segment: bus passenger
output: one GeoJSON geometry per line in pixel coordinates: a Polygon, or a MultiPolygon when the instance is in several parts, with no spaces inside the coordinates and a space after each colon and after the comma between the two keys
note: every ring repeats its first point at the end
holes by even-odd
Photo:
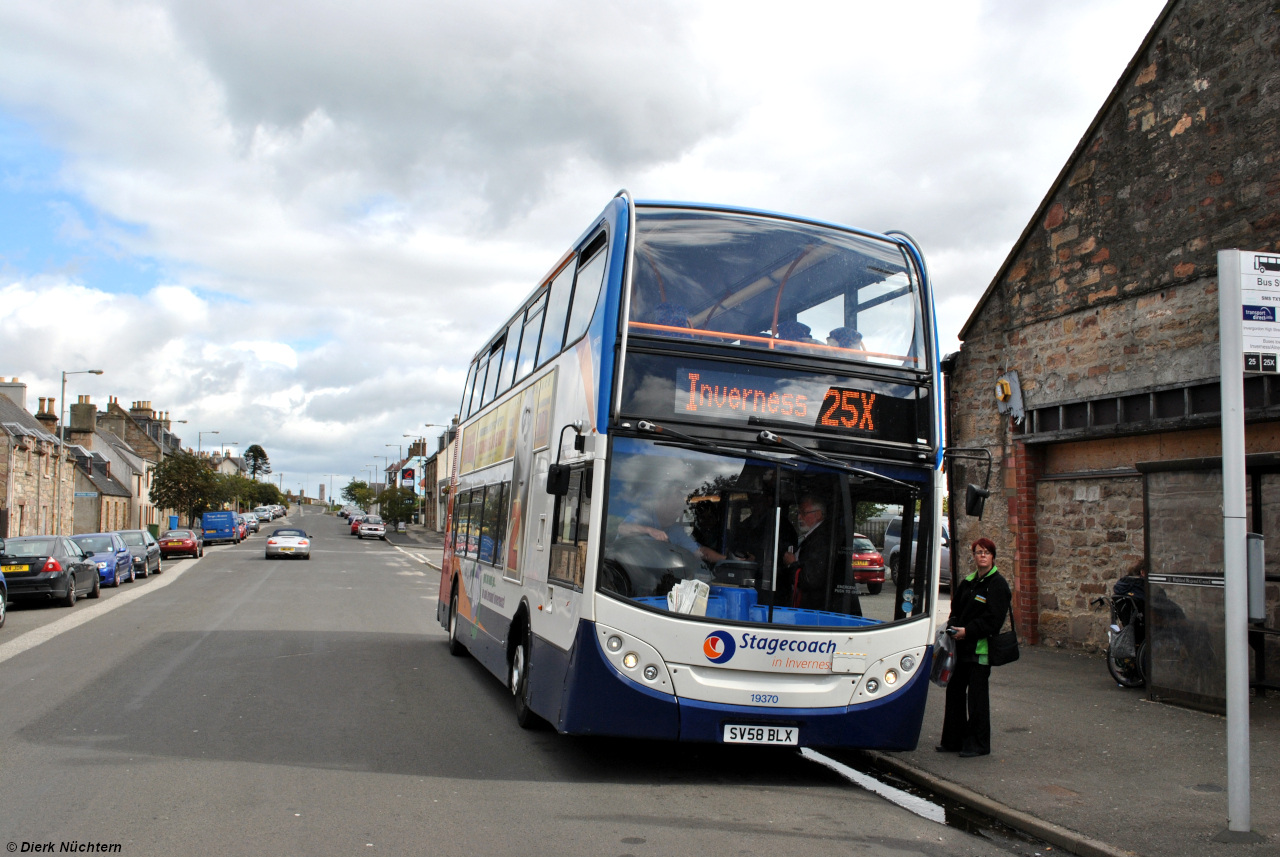
{"type": "Polygon", "coordinates": [[[777,326],[777,339],[792,342],[806,344],[821,344],[813,337],[811,327],[795,320],[780,321],[777,326]]]}
{"type": "Polygon", "coordinates": [[[843,325],[830,331],[827,341],[828,345],[850,350],[866,351],[863,341],[863,335],[855,329],[843,325]]]}
{"type": "Polygon", "coordinates": [[[700,544],[690,536],[681,520],[687,504],[687,498],[680,490],[658,499],[648,506],[639,506],[632,510],[618,526],[617,537],[644,536],[681,547],[700,557],[705,562],[711,563],[725,559],[724,555],[709,547],[700,544]]]}
{"type": "Polygon", "coordinates": [[[786,596],[789,589],[790,607],[821,610],[826,608],[826,590],[832,557],[830,525],[825,521],[826,506],[822,499],[807,494],[800,501],[797,514],[798,543],[787,548],[782,559],[786,574],[780,576],[779,596],[786,596]],[[781,580],[785,577],[786,585],[781,580]]]}

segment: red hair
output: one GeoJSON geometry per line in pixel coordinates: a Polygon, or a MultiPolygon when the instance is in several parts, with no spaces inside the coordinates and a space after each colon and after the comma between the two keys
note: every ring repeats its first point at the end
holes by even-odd
{"type": "Polygon", "coordinates": [[[984,548],[992,555],[993,559],[996,557],[996,545],[990,538],[982,537],[975,540],[971,546],[971,552],[980,546],[984,548]]]}

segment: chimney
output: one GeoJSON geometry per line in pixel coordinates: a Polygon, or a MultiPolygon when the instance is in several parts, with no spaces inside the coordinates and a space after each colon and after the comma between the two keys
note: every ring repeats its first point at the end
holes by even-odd
{"type": "Polygon", "coordinates": [[[51,398],[40,397],[39,402],[40,408],[36,415],[36,419],[42,424],[44,430],[52,434],[56,434],[58,417],[54,411],[55,399],[51,398]]]}
{"type": "Polygon", "coordinates": [[[21,408],[26,409],[26,385],[18,380],[17,376],[10,380],[0,377],[0,394],[11,400],[21,408]]]}
{"type": "Polygon", "coordinates": [[[108,410],[99,415],[97,421],[98,425],[122,440],[125,440],[126,424],[126,417],[117,411],[108,410]]]}
{"type": "Polygon", "coordinates": [[[151,409],[151,403],[148,399],[143,401],[134,401],[130,410],[130,415],[136,419],[145,420],[154,420],[156,416],[155,412],[151,409]]]}
{"type": "Polygon", "coordinates": [[[80,395],[77,403],[71,406],[69,427],[70,431],[92,433],[96,430],[97,414],[97,407],[91,403],[89,395],[80,395]]]}

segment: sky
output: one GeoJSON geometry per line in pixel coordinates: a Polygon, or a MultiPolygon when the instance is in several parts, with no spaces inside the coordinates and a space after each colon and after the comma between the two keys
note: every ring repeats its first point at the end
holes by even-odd
{"type": "Polygon", "coordinates": [[[943,352],[959,347],[955,336],[1163,6],[1163,0],[1102,0],[905,3],[623,2],[414,2],[313,0],[184,2],[69,0],[57,4],[0,2],[0,375],[28,383],[28,404],[59,394],[60,372],[101,367],[103,376],[71,376],[66,397],[149,401],[175,418],[184,445],[261,444],[287,490],[345,483],[419,435],[434,438],[458,407],[467,361],[621,187],[637,198],[695,200],[782,211],[871,229],[908,231],[922,245],[933,278],[943,352]]]}

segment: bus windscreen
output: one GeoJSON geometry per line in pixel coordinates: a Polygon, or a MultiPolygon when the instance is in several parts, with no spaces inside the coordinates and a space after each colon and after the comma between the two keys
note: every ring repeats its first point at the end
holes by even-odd
{"type": "Polygon", "coordinates": [[[637,211],[637,239],[629,324],[630,334],[780,351],[921,370],[925,369],[919,288],[898,245],[834,228],[763,216],[700,210],[641,207],[637,211]]]}

